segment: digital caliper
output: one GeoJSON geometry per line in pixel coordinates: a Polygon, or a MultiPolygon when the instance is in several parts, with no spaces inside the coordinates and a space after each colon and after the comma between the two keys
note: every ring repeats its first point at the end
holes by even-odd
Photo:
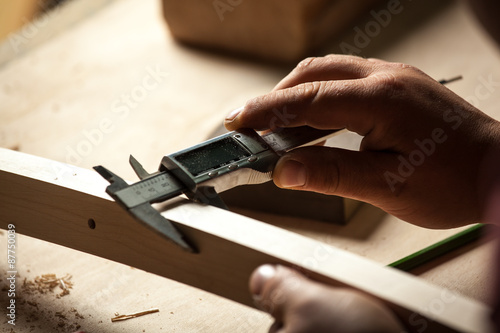
{"type": "Polygon", "coordinates": [[[164,218],[151,204],[165,201],[183,194],[192,200],[225,208],[225,204],[217,194],[240,185],[259,184],[271,180],[274,167],[280,156],[292,149],[305,145],[311,145],[323,141],[341,131],[339,130],[320,130],[305,126],[293,128],[284,128],[261,136],[255,131],[248,129],[230,132],[181,151],[163,157],[158,171],[150,174],[130,155],[130,163],[141,181],[129,185],[121,178],[102,166],[97,166],[93,168],[111,184],[105,190],[110,196],[138,220],[172,241],[187,251],[196,252],[194,245],[189,243],[170,221],[164,218]]]}

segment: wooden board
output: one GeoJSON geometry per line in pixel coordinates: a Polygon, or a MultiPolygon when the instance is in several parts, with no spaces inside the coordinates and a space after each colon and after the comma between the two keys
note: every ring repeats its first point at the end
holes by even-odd
{"type": "Polygon", "coordinates": [[[0,218],[0,227],[6,230],[11,223],[18,232],[126,264],[194,286],[249,306],[254,305],[247,288],[248,276],[258,265],[266,263],[279,263],[298,268],[311,278],[333,285],[353,287],[381,299],[404,314],[403,319],[408,325],[415,324],[415,313],[422,315],[428,321],[439,325],[434,329],[442,330],[444,325],[460,331],[488,332],[488,308],[481,303],[464,298],[448,290],[432,286],[417,278],[350,253],[258,221],[210,206],[205,206],[183,200],[168,205],[162,215],[176,222],[176,226],[198,247],[200,254],[193,254],[184,252],[134,220],[104,193],[107,183],[91,171],[12,151],[1,149],[0,154],[0,218]],[[95,220],[95,227],[89,228],[89,219],[95,220]],[[432,305],[439,302],[438,310],[432,305]]]}

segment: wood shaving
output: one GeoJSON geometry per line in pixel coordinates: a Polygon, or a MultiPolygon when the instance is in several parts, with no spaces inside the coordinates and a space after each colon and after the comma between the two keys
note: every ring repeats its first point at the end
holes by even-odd
{"type": "Polygon", "coordinates": [[[45,294],[48,292],[53,292],[57,286],[62,291],[55,296],[59,298],[69,294],[74,284],[70,281],[72,277],[71,275],[67,274],[63,277],[57,277],[56,274],[43,274],[45,275],[35,277],[33,281],[28,280],[25,278],[23,282],[22,288],[25,293],[30,294],[36,293],[45,294]]]}
{"type": "Polygon", "coordinates": [[[115,313],[116,316],[112,318],[111,319],[112,322],[114,322],[126,320],[139,317],[145,315],[154,313],[159,312],[159,309],[155,308],[154,309],[150,309],[145,311],[139,312],[134,313],[125,315],[117,315],[117,313],[115,313]]]}

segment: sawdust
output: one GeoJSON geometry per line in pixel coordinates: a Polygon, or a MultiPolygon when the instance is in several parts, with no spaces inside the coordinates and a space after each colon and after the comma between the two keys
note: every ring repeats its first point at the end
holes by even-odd
{"type": "MultiPolygon", "coordinates": [[[[74,308],[67,310],[54,311],[46,307],[46,302],[54,298],[59,299],[64,296],[68,295],[73,287],[72,277],[69,273],[59,278],[56,274],[44,274],[33,279],[24,278],[19,288],[20,292],[17,298],[17,304],[19,304],[19,311],[23,313],[23,318],[25,323],[29,323],[29,332],[40,332],[47,329],[48,322],[53,322],[51,332],[73,332],[79,330],[82,326],[77,322],[85,318],[74,308]]],[[[2,290],[8,289],[6,286],[2,286],[2,290]]],[[[20,274],[16,276],[20,279],[20,274]]]]}
{"type": "Polygon", "coordinates": [[[70,312],[74,314],[75,318],[82,319],[84,319],[84,316],[79,313],[75,308],[71,308],[70,311],[70,312]]]}
{"type": "MultiPolygon", "coordinates": [[[[62,332],[72,332],[76,331],[82,327],[78,322],[79,319],[85,319],[77,310],[73,308],[69,311],[62,310],[53,312],[49,310],[46,313],[45,310],[38,310],[38,303],[36,306],[36,312],[27,313],[26,322],[36,322],[40,320],[40,317],[44,318],[53,317],[55,326],[53,331],[62,332]]],[[[30,332],[34,330],[35,326],[30,327],[30,332]]],[[[39,324],[38,329],[42,328],[39,324]]]]}

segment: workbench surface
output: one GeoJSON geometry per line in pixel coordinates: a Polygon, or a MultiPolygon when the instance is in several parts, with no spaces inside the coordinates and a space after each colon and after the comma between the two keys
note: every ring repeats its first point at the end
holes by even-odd
{"type": "MultiPolygon", "coordinates": [[[[225,115],[252,97],[269,91],[290,69],[282,66],[251,62],[184,47],[173,41],[162,19],[159,0],[112,0],[43,42],[35,43],[37,33],[43,34],[44,25],[17,44],[11,39],[4,41],[3,48],[12,48],[0,58],[0,146],[88,168],[101,164],[127,179],[137,179],[127,162],[131,153],[149,170],[155,170],[163,155],[201,142],[220,126],[225,115]]],[[[18,229],[17,258],[19,302],[15,332],[70,332],[78,329],[90,332],[266,332],[272,319],[263,313],[179,283],[124,265],[22,235],[18,229]],[[58,276],[70,275],[73,286],[68,295],[58,298],[56,293],[44,293],[28,288],[29,282],[42,275],[54,273],[58,276]],[[115,313],[124,314],[145,310],[158,307],[160,312],[122,322],[110,322],[115,313]]],[[[462,2],[444,1],[436,8],[432,1],[402,1],[403,12],[391,18],[390,23],[360,49],[360,55],[407,63],[417,66],[438,80],[461,74],[465,79],[448,87],[494,117],[500,120],[500,53],[462,2]]],[[[457,232],[457,230],[427,230],[407,224],[368,205],[364,205],[346,227],[309,220],[245,211],[241,213],[314,238],[385,264],[392,262],[457,232]]],[[[480,240],[413,271],[424,279],[459,292],[466,296],[486,302],[490,293],[492,278],[489,266],[493,242],[480,240]]],[[[0,303],[7,304],[7,255],[1,255],[0,303]]],[[[341,41],[354,45],[356,28],[331,43],[331,52],[339,52],[341,41]]],[[[0,332],[11,332],[6,317],[0,320],[0,332]]],[[[0,248],[7,249],[7,231],[0,233],[0,248]]],[[[375,18],[368,16],[353,27],[361,28],[375,18]]],[[[359,140],[355,135],[347,134],[340,142],[359,140]]],[[[49,19],[57,21],[61,11],[49,19]]]]}

